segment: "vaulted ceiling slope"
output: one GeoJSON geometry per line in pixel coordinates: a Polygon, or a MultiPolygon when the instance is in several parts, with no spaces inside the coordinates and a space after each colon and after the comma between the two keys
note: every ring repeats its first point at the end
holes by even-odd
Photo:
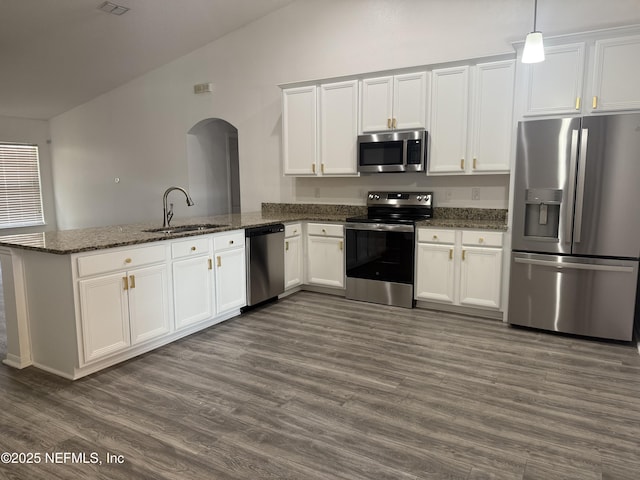
{"type": "Polygon", "coordinates": [[[105,0],[0,0],[0,116],[49,119],[215,40],[292,2],[292,0],[111,0],[117,4],[131,9],[119,17],[97,9],[105,0]]]}

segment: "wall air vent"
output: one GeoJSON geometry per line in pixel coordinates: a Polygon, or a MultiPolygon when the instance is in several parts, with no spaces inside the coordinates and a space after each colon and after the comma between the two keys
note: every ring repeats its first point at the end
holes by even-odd
{"type": "Polygon", "coordinates": [[[108,1],[103,2],[98,8],[98,9],[104,12],[120,16],[130,10],[129,8],[119,5],[113,3],[108,1]]]}

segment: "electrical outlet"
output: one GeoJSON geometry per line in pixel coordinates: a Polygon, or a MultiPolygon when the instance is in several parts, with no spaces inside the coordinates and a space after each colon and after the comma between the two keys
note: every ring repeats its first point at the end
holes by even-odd
{"type": "Polygon", "coordinates": [[[453,196],[453,193],[451,189],[447,189],[445,193],[445,197],[447,201],[451,201],[453,196]]]}
{"type": "Polygon", "coordinates": [[[472,200],[480,200],[480,188],[476,187],[472,188],[472,200]]]}

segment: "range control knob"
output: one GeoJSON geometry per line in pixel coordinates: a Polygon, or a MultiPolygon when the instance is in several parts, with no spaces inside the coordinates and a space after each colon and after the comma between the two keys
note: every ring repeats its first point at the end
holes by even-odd
{"type": "Polygon", "coordinates": [[[377,194],[374,196],[375,200],[379,200],[380,198],[381,197],[377,194]]]}
{"type": "Polygon", "coordinates": [[[430,200],[430,195],[425,195],[424,197],[424,201],[427,202],[431,201],[430,200]]]}
{"type": "Polygon", "coordinates": [[[421,201],[423,197],[420,195],[419,194],[416,198],[417,201],[421,201]]]}
{"type": "Polygon", "coordinates": [[[374,195],[373,194],[369,194],[368,197],[369,199],[373,199],[374,197],[374,195]]]}

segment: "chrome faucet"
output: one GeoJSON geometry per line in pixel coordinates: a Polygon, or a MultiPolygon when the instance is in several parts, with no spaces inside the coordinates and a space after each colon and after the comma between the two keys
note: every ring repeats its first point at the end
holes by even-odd
{"type": "Polygon", "coordinates": [[[186,201],[188,206],[193,206],[194,203],[187,191],[180,187],[174,186],[168,188],[165,192],[163,198],[163,214],[164,218],[163,223],[163,227],[168,228],[171,220],[173,217],[173,204],[170,204],[170,208],[167,208],[167,201],[168,195],[171,191],[176,190],[183,192],[186,197],[186,201]]]}

